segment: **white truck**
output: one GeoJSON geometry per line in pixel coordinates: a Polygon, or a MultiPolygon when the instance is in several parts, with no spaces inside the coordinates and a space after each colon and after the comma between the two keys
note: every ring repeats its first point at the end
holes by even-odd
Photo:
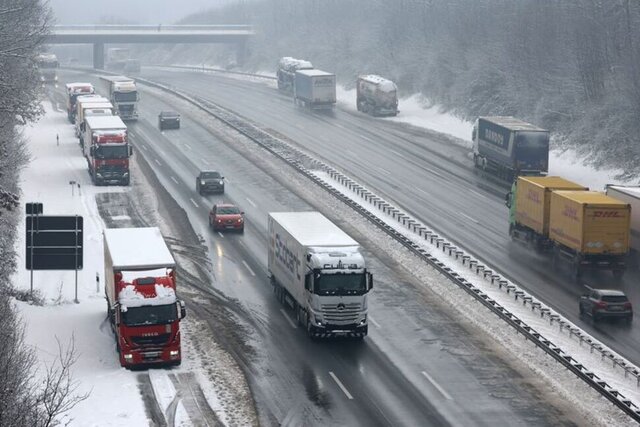
{"type": "Polygon", "coordinates": [[[111,114],[105,113],[105,115],[112,115],[114,109],[112,104],[105,98],[99,95],[88,95],[86,96],[81,96],[76,99],[75,128],[76,135],[80,140],[83,137],[85,113],[90,109],[95,108],[102,108],[104,109],[109,108],[111,114]]]}
{"type": "Polygon", "coordinates": [[[115,113],[121,117],[123,121],[132,120],[137,120],[138,116],[137,103],[139,99],[139,94],[136,85],[135,80],[131,78],[123,76],[100,76],[100,92],[115,106],[115,113]]]}
{"type": "Polygon", "coordinates": [[[335,106],[336,100],[336,78],[335,74],[330,73],[315,69],[310,70],[299,70],[295,72],[294,87],[294,100],[296,104],[312,109],[331,109],[335,106]]]}
{"type": "Polygon", "coordinates": [[[630,238],[630,247],[632,251],[633,260],[636,265],[640,264],[640,186],[628,186],[608,184],[605,188],[605,192],[607,195],[631,205],[630,238]]]}
{"type": "Polygon", "coordinates": [[[309,70],[314,68],[311,62],[290,57],[283,57],[279,60],[277,74],[277,85],[279,90],[291,94],[293,90],[295,75],[296,70],[309,70]]]}
{"type": "Polygon", "coordinates": [[[357,95],[357,110],[375,116],[396,116],[398,113],[398,106],[397,87],[394,82],[377,75],[363,75],[358,77],[356,85],[357,95]]]}
{"type": "Polygon", "coordinates": [[[363,338],[368,334],[368,294],[373,284],[372,274],[367,271],[364,258],[360,250],[359,244],[319,212],[281,212],[269,213],[268,220],[269,246],[268,251],[268,268],[275,295],[284,304],[288,304],[294,309],[298,322],[304,327],[311,338],[326,337],[341,335],[363,338]]]}
{"type": "Polygon", "coordinates": [[[105,229],[104,234],[105,295],[107,302],[107,313],[115,338],[121,366],[127,368],[176,365],[180,365],[182,358],[181,350],[180,321],[186,314],[184,303],[176,298],[176,264],[158,228],[149,228],[135,228],[105,229]]]}

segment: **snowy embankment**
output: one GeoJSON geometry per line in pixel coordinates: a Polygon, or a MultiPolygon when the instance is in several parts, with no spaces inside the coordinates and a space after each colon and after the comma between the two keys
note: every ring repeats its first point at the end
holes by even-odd
{"type": "MultiPolygon", "coordinates": [[[[72,420],[70,425],[85,426],[132,426],[149,425],[151,415],[149,407],[156,404],[169,425],[184,426],[200,423],[191,419],[181,400],[181,394],[177,391],[183,378],[194,378],[194,383],[200,385],[207,401],[223,424],[252,424],[249,420],[242,417],[245,412],[234,407],[232,416],[227,413],[217,392],[221,387],[211,383],[204,372],[206,364],[199,356],[194,343],[201,325],[188,315],[181,325],[183,361],[179,368],[132,372],[121,367],[117,356],[114,337],[106,317],[106,304],[104,296],[104,263],[102,231],[105,225],[98,211],[95,196],[99,193],[129,192],[132,188],[114,187],[96,187],[92,185],[75,135],[63,112],[53,110],[50,103],[45,103],[46,114],[40,122],[24,131],[33,160],[21,175],[22,202],[43,202],[44,215],[81,215],[84,219],[84,268],[78,272],[77,291],[79,303],[75,304],[75,271],[34,271],[33,276],[34,289],[43,294],[44,306],[37,306],[15,301],[26,327],[26,342],[35,349],[39,366],[52,365],[58,356],[58,342],[65,347],[73,339],[78,359],[71,371],[78,385],[77,394],[89,393],[89,397],[70,411],[65,419],[72,420]],[[60,135],[60,143],[56,146],[56,134],[60,135]]],[[[25,268],[25,234],[20,232],[16,247],[19,269],[12,281],[17,289],[30,289],[30,274],[25,268]]],[[[42,368],[37,374],[40,378],[44,372],[42,368]]],[[[221,365],[214,369],[228,369],[221,365]]],[[[128,218],[111,218],[120,221],[128,218]]]]}

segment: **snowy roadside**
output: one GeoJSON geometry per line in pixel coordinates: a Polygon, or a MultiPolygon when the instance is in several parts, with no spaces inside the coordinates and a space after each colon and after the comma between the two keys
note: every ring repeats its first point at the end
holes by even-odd
{"type": "MultiPolygon", "coordinates": [[[[182,324],[183,362],[179,368],[132,372],[120,367],[115,348],[115,341],[105,314],[102,231],[105,226],[99,212],[95,197],[101,193],[130,193],[134,188],[110,187],[95,187],[91,184],[86,165],[72,127],[66,120],[66,113],[51,109],[51,103],[44,104],[46,114],[39,123],[25,130],[32,161],[21,175],[22,202],[43,202],[45,215],[80,215],[84,217],[84,268],[78,272],[78,304],[73,303],[75,296],[74,271],[34,271],[34,288],[43,294],[45,306],[37,306],[15,301],[26,327],[26,342],[34,347],[40,365],[52,364],[58,354],[57,339],[64,346],[73,338],[79,359],[71,371],[78,384],[77,394],[90,393],[88,399],[78,404],[68,415],[72,425],[99,426],[148,425],[153,417],[144,396],[145,377],[153,389],[151,399],[156,401],[165,418],[172,415],[171,425],[182,426],[199,425],[199,420],[191,420],[175,384],[175,378],[194,378],[200,386],[209,405],[225,425],[253,425],[252,408],[241,408],[245,401],[233,402],[234,388],[224,389],[224,382],[213,384],[207,371],[216,370],[229,371],[227,381],[242,381],[242,374],[232,380],[236,367],[224,364],[226,360],[221,350],[217,348],[215,368],[212,358],[202,359],[214,345],[210,339],[201,340],[202,328],[199,323],[188,315],[182,324]],[[56,134],[60,135],[60,145],[56,146],[56,134]]],[[[19,270],[12,281],[16,289],[29,289],[29,272],[24,267],[24,233],[20,233],[16,244],[19,270]]],[[[137,176],[136,185],[144,187],[144,180],[137,176]]],[[[115,221],[130,219],[111,217],[115,221]]],[[[24,222],[19,226],[24,230],[24,222]]]]}

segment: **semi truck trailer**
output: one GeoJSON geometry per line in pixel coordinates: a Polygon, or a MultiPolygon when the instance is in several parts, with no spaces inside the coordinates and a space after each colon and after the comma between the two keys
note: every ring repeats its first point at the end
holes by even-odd
{"type": "Polygon", "coordinates": [[[104,236],[105,294],[107,302],[107,313],[115,338],[121,366],[126,368],[147,367],[163,365],[180,365],[182,359],[179,324],[186,314],[184,303],[176,297],[176,264],[158,228],[151,228],[133,228],[105,229],[104,236]]]}
{"type": "Polygon", "coordinates": [[[319,212],[280,212],[268,214],[269,245],[268,252],[268,268],[275,295],[283,303],[293,308],[297,319],[311,338],[326,337],[344,335],[363,339],[368,333],[368,295],[373,285],[372,275],[367,269],[359,244],[319,212]]]}
{"type": "Polygon", "coordinates": [[[118,116],[92,116],[85,118],[85,129],[83,143],[83,152],[88,164],[89,173],[95,185],[113,184],[130,185],[130,176],[129,159],[132,154],[132,148],[128,143],[127,127],[118,116]]]}
{"type": "Polygon", "coordinates": [[[510,233],[513,239],[528,241],[539,251],[551,255],[553,268],[559,268],[567,264],[574,279],[579,279],[587,269],[610,270],[617,279],[621,278],[626,270],[626,260],[629,249],[629,241],[631,208],[629,204],[619,201],[600,192],[590,191],[586,188],[558,177],[521,177],[516,181],[507,197],[507,204],[510,208],[510,233]]]}
{"type": "Polygon", "coordinates": [[[124,121],[137,120],[138,116],[137,103],[139,99],[139,94],[134,79],[123,76],[100,76],[100,91],[115,106],[115,114],[119,115],[124,121]]]}
{"type": "Polygon", "coordinates": [[[309,70],[314,68],[311,62],[290,57],[283,57],[279,60],[277,74],[277,83],[278,89],[289,94],[293,93],[294,82],[295,78],[295,72],[298,70],[309,70]]]}
{"type": "Polygon", "coordinates": [[[95,89],[91,83],[86,83],[76,82],[66,84],[67,96],[67,113],[68,119],[72,124],[75,123],[76,109],[76,101],[79,96],[95,94],[95,89]]]}
{"type": "Polygon", "coordinates": [[[375,116],[395,116],[399,113],[398,108],[397,87],[392,81],[376,75],[365,75],[359,76],[356,84],[357,98],[357,110],[375,116]]]}
{"type": "Polygon", "coordinates": [[[296,104],[311,109],[331,109],[335,106],[336,100],[336,78],[335,74],[330,73],[315,69],[311,70],[299,70],[295,72],[294,87],[294,100],[296,104]]]}
{"type": "Polygon", "coordinates": [[[473,144],[473,158],[475,167],[496,175],[511,182],[519,175],[546,175],[548,171],[549,157],[549,131],[512,117],[480,117],[475,123],[472,136],[473,144]]]}
{"type": "Polygon", "coordinates": [[[89,104],[102,104],[109,103],[108,99],[100,95],[96,94],[89,95],[83,95],[76,98],[75,128],[75,133],[78,138],[82,140],[82,136],[84,125],[84,112],[86,108],[87,110],[89,104]]]}

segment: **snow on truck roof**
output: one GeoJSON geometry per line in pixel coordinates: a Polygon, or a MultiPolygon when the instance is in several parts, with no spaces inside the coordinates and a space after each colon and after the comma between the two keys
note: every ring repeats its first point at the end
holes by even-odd
{"type": "Polygon", "coordinates": [[[151,227],[147,228],[131,228],[109,229],[104,229],[105,250],[109,250],[113,268],[119,270],[150,270],[162,268],[171,268],[175,267],[175,261],[168,248],[160,231],[157,227],[151,227]]]}
{"type": "Polygon", "coordinates": [[[108,129],[126,129],[127,127],[119,116],[90,116],[85,118],[87,126],[93,130],[108,129]]]}
{"type": "Polygon", "coordinates": [[[607,188],[610,188],[618,191],[622,193],[626,194],[635,198],[640,198],[640,187],[638,186],[631,186],[611,185],[607,185],[607,188]]]}
{"type": "Polygon", "coordinates": [[[360,79],[376,85],[384,92],[391,92],[397,90],[397,87],[393,81],[384,78],[378,75],[363,75],[359,76],[359,80],[360,79]]]}
{"type": "Polygon", "coordinates": [[[298,242],[305,246],[332,247],[359,246],[359,244],[337,226],[319,212],[277,212],[279,213],[268,213],[276,222],[290,234],[295,237],[298,242]]]}
{"type": "Polygon", "coordinates": [[[311,69],[307,70],[297,70],[296,73],[311,77],[322,76],[335,76],[335,74],[316,69],[311,69]]]}
{"type": "Polygon", "coordinates": [[[491,122],[512,130],[516,131],[520,130],[549,132],[548,130],[541,128],[537,126],[511,116],[493,116],[489,117],[479,117],[479,119],[491,122]]]}
{"type": "Polygon", "coordinates": [[[134,82],[136,81],[132,78],[124,76],[100,76],[101,79],[113,82],[134,82]]]}

